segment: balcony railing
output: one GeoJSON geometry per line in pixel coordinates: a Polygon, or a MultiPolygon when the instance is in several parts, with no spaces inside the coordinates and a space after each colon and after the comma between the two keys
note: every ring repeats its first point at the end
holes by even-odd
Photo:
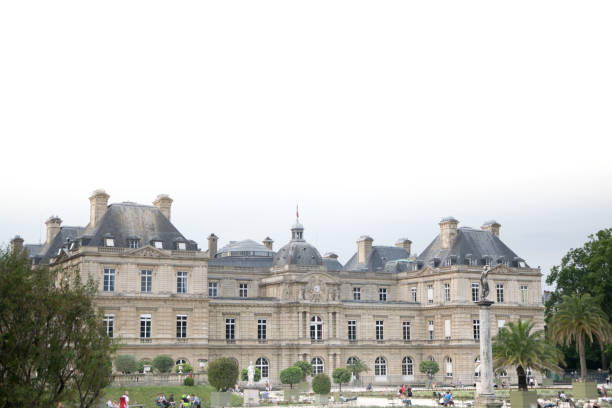
{"type": "Polygon", "coordinates": [[[140,338],[140,343],[152,343],[152,339],[150,338],[140,338]]]}

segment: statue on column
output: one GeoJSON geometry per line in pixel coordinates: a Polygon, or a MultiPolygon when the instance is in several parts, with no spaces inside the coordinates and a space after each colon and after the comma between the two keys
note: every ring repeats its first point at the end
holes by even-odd
{"type": "Polygon", "coordinates": [[[489,265],[486,265],[483,269],[483,273],[482,271],[480,279],[482,290],[482,295],[481,300],[485,300],[488,296],[489,292],[488,274],[490,270],[490,269],[489,265]]]}
{"type": "Polygon", "coordinates": [[[250,361],[248,366],[247,369],[248,381],[248,385],[254,385],[255,368],[252,361],[250,361]]]}

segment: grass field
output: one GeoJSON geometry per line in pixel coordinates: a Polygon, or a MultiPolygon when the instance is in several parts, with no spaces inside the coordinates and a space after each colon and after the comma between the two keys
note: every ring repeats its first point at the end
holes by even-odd
{"type": "MultiPolygon", "coordinates": [[[[155,404],[155,399],[159,393],[164,393],[167,399],[173,393],[176,401],[184,394],[197,395],[202,402],[203,407],[210,407],[210,393],[215,390],[210,385],[196,385],[194,386],[149,386],[127,387],[122,388],[114,387],[109,387],[104,390],[104,403],[109,399],[118,400],[125,390],[129,391],[130,405],[135,404],[143,404],[145,408],[157,408],[155,404]]],[[[232,406],[242,406],[243,398],[237,395],[232,395],[232,406]]]]}

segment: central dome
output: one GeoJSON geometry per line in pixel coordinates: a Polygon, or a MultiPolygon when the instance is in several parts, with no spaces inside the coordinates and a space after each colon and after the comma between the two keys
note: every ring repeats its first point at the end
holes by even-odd
{"type": "Polygon", "coordinates": [[[297,219],[295,225],[291,228],[292,236],[292,240],[280,249],[273,258],[273,267],[282,267],[286,265],[317,266],[323,265],[322,257],[316,248],[308,243],[303,238],[303,232],[304,228],[300,222],[297,219]]]}

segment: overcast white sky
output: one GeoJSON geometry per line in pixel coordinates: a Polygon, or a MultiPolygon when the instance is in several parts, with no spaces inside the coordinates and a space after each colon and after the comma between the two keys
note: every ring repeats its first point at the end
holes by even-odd
{"type": "Polygon", "coordinates": [[[323,252],[336,251],[344,264],[356,249],[355,239],[367,233],[379,244],[393,244],[398,237],[409,237],[418,253],[437,235],[439,218],[453,214],[464,225],[479,227],[484,220],[494,218],[502,224],[501,238],[532,266],[541,265],[545,273],[572,247],[581,246],[589,234],[612,225],[611,141],[612,121],[612,3],[608,1],[213,1],[76,1],[8,1],[0,3],[0,135],[2,139],[0,221],[1,243],[19,233],[29,242],[38,242],[46,217],[58,213],[68,226],[88,223],[90,193],[97,188],[107,189],[113,202],[130,200],[149,204],[159,192],[174,197],[173,222],[185,235],[206,247],[206,236],[214,231],[222,241],[271,236],[277,248],[286,242],[298,202],[307,239],[323,252]]]}

